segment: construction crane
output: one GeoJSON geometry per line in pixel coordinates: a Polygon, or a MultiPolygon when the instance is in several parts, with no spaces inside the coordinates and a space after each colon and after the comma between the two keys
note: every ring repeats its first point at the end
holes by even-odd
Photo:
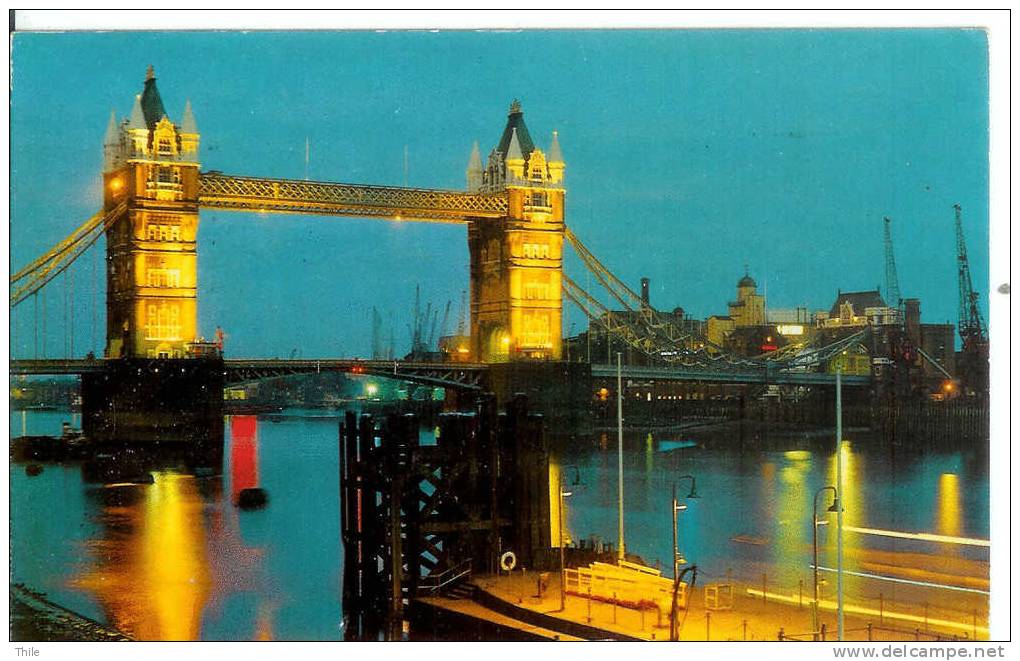
{"type": "Polygon", "coordinates": [[[954,204],[957,251],[958,281],[959,296],[958,329],[962,342],[964,352],[967,353],[978,350],[987,343],[987,330],[977,303],[978,295],[973,289],[961,219],[961,208],[960,204],[954,204]]]}
{"type": "Polygon", "coordinates": [[[886,292],[888,299],[888,303],[897,307],[902,307],[902,300],[900,293],[890,228],[891,224],[891,220],[887,215],[884,220],[885,273],[886,283],[886,292]]]}

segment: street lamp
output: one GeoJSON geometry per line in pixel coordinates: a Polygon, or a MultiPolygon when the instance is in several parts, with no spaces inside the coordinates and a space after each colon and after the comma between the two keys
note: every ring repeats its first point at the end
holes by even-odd
{"type": "Polygon", "coordinates": [[[829,512],[838,512],[840,508],[837,489],[830,485],[819,488],[815,493],[812,513],[813,557],[813,624],[815,633],[819,630],[819,626],[818,603],[819,599],[818,580],[818,555],[817,532],[818,526],[828,524],[827,520],[818,518],[817,514],[819,497],[824,491],[831,490],[833,493],[833,504],[826,510],[829,512]]]}
{"type": "Polygon", "coordinates": [[[691,475],[685,475],[678,478],[678,482],[673,484],[672,495],[672,512],[673,534],[673,573],[674,579],[678,574],[679,570],[679,566],[683,560],[679,551],[678,514],[687,509],[686,503],[679,503],[677,497],[677,484],[682,480],[687,479],[691,479],[691,489],[686,498],[699,498],[696,489],[696,485],[695,478],[691,475]]]}
{"type": "Polygon", "coordinates": [[[572,495],[572,491],[564,491],[562,483],[562,478],[560,475],[558,479],[559,485],[558,491],[559,495],[559,549],[560,571],[560,611],[565,611],[565,575],[564,530],[564,518],[563,514],[564,508],[564,498],[568,497],[572,495]]]}

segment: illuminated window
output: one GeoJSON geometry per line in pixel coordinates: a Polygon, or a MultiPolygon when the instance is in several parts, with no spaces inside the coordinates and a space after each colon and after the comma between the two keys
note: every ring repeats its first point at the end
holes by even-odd
{"type": "Polygon", "coordinates": [[[546,193],[537,191],[531,193],[529,198],[528,203],[533,206],[548,206],[548,202],[546,193]]]}
{"type": "Polygon", "coordinates": [[[544,299],[549,298],[548,293],[549,288],[547,284],[543,283],[527,283],[524,288],[524,298],[529,300],[544,299]]]}
{"type": "Polygon", "coordinates": [[[523,320],[523,332],[521,335],[521,345],[524,347],[547,348],[551,347],[550,320],[548,315],[540,313],[536,314],[525,314],[523,320]]]}
{"type": "Polygon", "coordinates": [[[147,286],[152,287],[166,287],[175,288],[180,287],[180,269],[151,268],[147,270],[147,286]]]}
{"type": "Polygon", "coordinates": [[[539,258],[548,259],[550,256],[550,246],[547,244],[541,244],[525,243],[523,246],[523,254],[524,258],[533,259],[539,258]]]}
{"type": "Polygon", "coordinates": [[[146,340],[180,340],[181,330],[179,307],[175,304],[157,303],[148,304],[146,330],[146,340]]]}
{"type": "Polygon", "coordinates": [[[159,139],[158,148],[158,153],[161,155],[168,155],[172,154],[172,145],[170,139],[165,137],[159,139]]]}

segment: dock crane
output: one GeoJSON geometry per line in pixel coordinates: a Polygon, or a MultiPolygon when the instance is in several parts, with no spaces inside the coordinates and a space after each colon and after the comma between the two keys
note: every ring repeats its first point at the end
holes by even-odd
{"type": "Polygon", "coordinates": [[[886,282],[886,293],[890,303],[895,305],[902,310],[902,300],[900,293],[890,228],[891,220],[887,215],[884,219],[885,272],[886,282]]]}
{"type": "Polygon", "coordinates": [[[987,390],[988,360],[988,339],[986,326],[977,303],[979,294],[973,289],[961,219],[961,206],[955,203],[955,227],[957,250],[958,284],[959,295],[958,330],[962,343],[962,360],[964,364],[965,382],[970,390],[982,392],[987,390]]]}
{"type": "Polygon", "coordinates": [[[983,344],[987,345],[987,330],[977,304],[978,294],[973,289],[961,219],[961,208],[960,204],[954,204],[956,234],[959,298],[958,329],[963,345],[964,353],[983,344]]]}

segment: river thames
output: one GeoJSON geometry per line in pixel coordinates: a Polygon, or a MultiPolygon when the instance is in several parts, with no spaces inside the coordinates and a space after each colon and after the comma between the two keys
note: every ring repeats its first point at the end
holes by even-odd
{"type": "MultiPolygon", "coordinates": [[[[51,600],[136,638],[150,640],[340,640],[342,558],[339,523],[337,412],[293,410],[267,416],[226,417],[222,474],[198,475],[172,463],[147,470],[153,480],[97,478],[83,462],[44,463],[41,474],[30,476],[24,463],[11,462],[11,581],[46,593],[51,600]],[[240,489],[258,486],[269,492],[268,506],[251,512],[234,505],[240,489]]],[[[733,450],[725,431],[695,428],[670,434],[628,430],[623,444],[626,550],[672,574],[671,488],[682,474],[696,477],[698,499],[681,499],[688,508],[679,514],[679,545],[685,559],[698,566],[698,583],[731,581],[741,588],[765,589],[809,603],[812,577],[812,501],[816,490],[835,481],[834,443],[828,431],[773,433],[767,450],[733,450]]],[[[989,579],[989,488],[987,454],[970,451],[890,452],[869,436],[848,429],[844,446],[847,604],[893,612],[907,610],[976,630],[987,625],[989,579]]],[[[565,512],[569,539],[616,543],[617,535],[617,456],[615,431],[551,443],[551,462],[571,489],[565,512]]],[[[831,522],[818,527],[821,599],[835,598],[835,515],[826,515],[829,495],[823,494],[818,515],[831,522]]],[[[11,430],[56,435],[71,412],[11,412],[11,430]]],[[[684,479],[677,493],[687,496],[691,480],[684,479]]],[[[431,443],[431,431],[422,429],[422,442],[431,443]]]]}

